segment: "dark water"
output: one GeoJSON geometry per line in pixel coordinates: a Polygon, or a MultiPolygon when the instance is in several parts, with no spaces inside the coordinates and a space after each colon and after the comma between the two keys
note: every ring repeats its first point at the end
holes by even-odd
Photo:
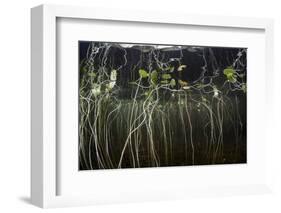
{"type": "Polygon", "coordinates": [[[241,48],[148,45],[146,44],[126,44],[79,41],[80,104],[79,111],[80,126],[79,133],[79,164],[81,170],[125,168],[219,164],[246,163],[246,91],[247,49],[241,48]]]}

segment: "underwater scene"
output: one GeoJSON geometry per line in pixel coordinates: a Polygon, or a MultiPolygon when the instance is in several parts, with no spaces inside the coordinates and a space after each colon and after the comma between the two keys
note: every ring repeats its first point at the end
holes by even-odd
{"type": "Polygon", "coordinates": [[[200,46],[118,43],[87,41],[79,41],[79,170],[134,168],[203,165],[247,163],[246,108],[247,48],[237,47],[216,47],[200,46]]]}

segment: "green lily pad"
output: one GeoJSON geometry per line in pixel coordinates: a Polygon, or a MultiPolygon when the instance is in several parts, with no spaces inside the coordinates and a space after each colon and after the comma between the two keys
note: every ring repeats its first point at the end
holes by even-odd
{"type": "Polygon", "coordinates": [[[174,72],[174,67],[172,65],[169,70],[170,73],[174,72]]]}
{"type": "Polygon", "coordinates": [[[233,83],[235,83],[237,80],[237,76],[235,70],[234,71],[233,67],[229,67],[225,69],[224,70],[223,72],[227,79],[229,81],[233,83]]]}
{"type": "Polygon", "coordinates": [[[188,66],[184,65],[180,65],[177,70],[180,71],[182,71],[188,66]]]}
{"type": "Polygon", "coordinates": [[[153,70],[150,75],[151,81],[153,85],[156,85],[157,83],[158,78],[158,74],[156,70],[153,70]]]}
{"type": "Polygon", "coordinates": [[[161,78],[162,76],[162,79],[166,80],[171,79],[171,75],[169,74],[162,74],[161,78]]]}
{"type": "Polygon", "coordinates": [[[140,68],[139,73],[140,78],[147,78],[149,75],[147,71],[143,69],[141,69],[140,68]]]}
{"type": "Polygon", "coordinates": [[[110,74],[110,80],[112,81],[116,81],[117,79],[117,70],[113,69],[110,74]]]}
{"type": "Polygon", "coordinates": [[[170,84],[170,85],[173,89],[176,85],[176,83],[175,79],[171,79],[170,84]]]}
{"type": "Polygon", "coordinates": [[[174,70],[174,67],[173,66],[169,66],[165,68],[164,67],[164,71],[169,71],[171,74],[174,70]]]}
{"type": "Polygon", "coordinates": [[[226,67],[228,68],[224,69],[223,74],[224,72],[224,75],[228,76],[226,75],[231,75],[235,74],[235,70],[230,66],[231,67],[226,67]]]}
{"type": "Polygon", "coordinates": [[[169,84],[169,81],[167,80],[163,80],[159,83],[164,84],[169,84]]]}
{"type": "Polygon", "coordinates": [[[179,83],[181,87],[188,86],[188,83],[187,82],[182,80],[178,80],[178,84],[179,83]]]}

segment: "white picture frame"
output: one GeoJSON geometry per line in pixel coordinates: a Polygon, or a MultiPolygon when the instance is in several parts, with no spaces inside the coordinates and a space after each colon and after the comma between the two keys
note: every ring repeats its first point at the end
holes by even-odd
{"type": "MultiPolygon", "coordinates": [[[[31,108],[31,187],[31,199],[32,203],[43,208],[82,205],[89,205],[101,203],[107,203],[149,200],[163,200],[167,199],[203,196],[262,193],[265,192],[270,192],[271,182],[270,161],[266,161],[262,171],[266,177],[253,184],[239,182],[232,185],[227,185],[223,184],[220,186],[200,187],[196,182],[194,188],[182,189],[172,186],[162,191],[155,188],[149,195],[141,194],[134,194],[132,190],[122,192],[122,197],[117,193],[111,196],[107,196],[108,191],[101,196],[81,195],[58,195],[58,175],[61,169],[58,165],[59,154],[57,151],[57,90],[58,84],[56,71],[57,69],[57,22],[59,18],[69,19],[110,21],[118,21],[121,26],[123,22],[146,23],[152,23],[156,26],[166,26],[167,28],[175,26],[195,26],[215,28],[222,28],[230,30],[239,29],[261,30],[264,34],[264,63],[265,67],[261,72],[266,77],[264,90],[266,104],[262,105],[269,109],[274,106],[270,91],[273,87],[272,83],[273,73],[273,21],[269,19],[246,18],[236,17],[224,17],[197,15],[156,13],[145,11],[118,11],[111,9],[107,9],[107,14],[98,8],[66,6],[42,5],[31,9],[31,40],[32,44],[31,49],[32,62],[31,79],[32,83],[31,94],[32,99],[31,108]]],[[[262,121],[266,127],[266,130],[270,129],[272,115],[269,111],[262,121]]],[[[262,146],[267,148],[270,147],[269,131],[265,131],[262,135],[265,139],[262,146]]],[[[267,159],[269,156],[269,152],[261,151],[267,159]]],[[[212,168],[206,173],[212,173],[212,168]]]]}

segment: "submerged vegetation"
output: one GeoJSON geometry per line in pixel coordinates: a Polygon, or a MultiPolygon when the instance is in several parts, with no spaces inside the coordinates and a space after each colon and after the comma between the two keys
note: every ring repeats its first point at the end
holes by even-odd
{"type": "Polygon", "coordinates": [[[79,118],[79,164],[81,170],[147,167],[239,163],[246,163],[246,48],[225,48],[151,45],[136,45],[96,42],[80,42],[80,55],[79,118]]]}

